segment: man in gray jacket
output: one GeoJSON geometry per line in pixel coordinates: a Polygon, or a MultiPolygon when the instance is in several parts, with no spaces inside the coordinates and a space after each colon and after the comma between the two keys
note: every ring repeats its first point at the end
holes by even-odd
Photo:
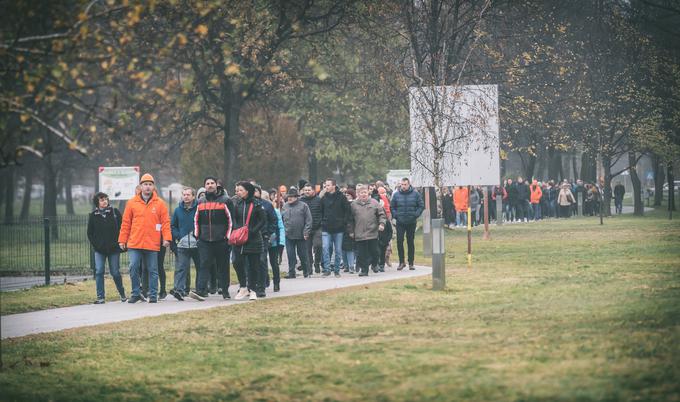
{"type": "Polygon", "coordinates": [[[368,189],[366,185],[359,184],[356,189],[357,191],[357,199],[351,203],[351,211],[348,230],[350,235],[355,241],[355,246],[357,254],[356,267],[362,269],[358,276],[367,276],[368,272],[369,264],[373,266],[374,272],[378,272],[377,266],[378,260],[378,240],[379,232],[384,230],[386,222],[386,216],[382,206],[375,200],[369,197],[368,189]]]}
{"type": "Polygon", "coordinates": [[[295,187],[291,187],[287,194],[287,202],[282,209],[282,218],[285,230],[286,240],[286,248],[289,268],[287,278],[291,279],[296,277],[295,267],[297,261],[296,256],[296,252],[300,259],[303,270],[304,277],[308,277],[311,272],[311,267],[308,260],[307,243],[312,227],[312,217],[311,212],[307,204],[299,201],[299,196],[298,191],[295,187]]]}

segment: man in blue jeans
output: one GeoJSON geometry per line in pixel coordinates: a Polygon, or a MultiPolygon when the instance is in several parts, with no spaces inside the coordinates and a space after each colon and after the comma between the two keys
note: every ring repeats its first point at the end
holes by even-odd
{"type": "Polygon", "coordinates": [[[144,299],[141,294],[139,269],[140,271],[142,258],[148,270],[150,288],[149,293],[149,303],[156,303],[158,298],[158,253],[161,246],[169,247],[172,236],[170,228],[170,220],[166,204],[160,199],[155,191],[154,178],[148,173],[143,175],[140,181],[141,192],[128,201],[123,216],[118,240],[121,250],[129,249],[130,275],[132,286],[132,294],[127,303],[135,303],[144,299]]]}
{"type": "Polygon", "coordinates": [[[321,222],[322,236],[323,260],[323,276],[330,276],[330,259],[331,249],[333,249],[334,255],[334,269],[335,277],[340,277],[340,270],[342,251],[342,243],[343,237],[350,211],[350,206],[349,202],[344,195],[339,190],[334,179],[327,179],[324,184],[324,188],[326,192],[321,200],[321,212],[322,218],[321,222]]]}

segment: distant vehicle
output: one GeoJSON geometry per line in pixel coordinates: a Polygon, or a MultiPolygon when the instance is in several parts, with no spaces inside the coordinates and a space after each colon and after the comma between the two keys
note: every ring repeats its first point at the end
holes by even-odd
{"type": "MultiPolygon", "coordinates": [[[[674,190],[677,191],[680,189],[680,180],[675,180],[674,183],[674,190]]],[[[669,187],[667,181],[663,186],[663,190],[664,192],[668,192],[669,187]]]]}

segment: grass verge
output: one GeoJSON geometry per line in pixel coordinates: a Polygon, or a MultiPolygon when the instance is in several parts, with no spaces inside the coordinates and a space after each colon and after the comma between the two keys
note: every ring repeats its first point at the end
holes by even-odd
{"type": "Polygon", "coordinates": [[[476,232],[474,268],[465,268],[464,231],[448,232],[448,291],[432,293],[428,279],[407,280],[240,305],[32,336],[3,341],[0,399],[101,400],[407,400],[679,400],[680,392],[680,223],[653,216],[644,218],[624,217],[609,218],[604,226],[580,220],[505,226],[492,231],[493,241],[484,242],[476,232]]]}

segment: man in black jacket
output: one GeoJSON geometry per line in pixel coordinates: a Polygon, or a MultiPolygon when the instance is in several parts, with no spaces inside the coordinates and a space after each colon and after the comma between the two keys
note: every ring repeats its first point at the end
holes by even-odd
{"type": "Polygon", "coordinates": [[[342,252],[342,242],[345,229],[350,210],[350,205],[345,196],[339,190],[334,179],[326,179],[324,186],[326,192],[321,200],[321,206],[322,218],[321,222],[322,234],[323,256],[323,276],[328,276],[331,274],[330,269],[330,254],[332,248],[334,253],[334,265],[335,277],[340,277],[340,268],[342,252]]]}
{"type": "Polygon", "coordinates": [[[524,181],[522,177],[518,177],[516,185],[517,193],[516,209],[517,213],[517,217],[520,222],[524,219],[524,222],[528,222],[528,209],[530,197],[530,190],[528,185],[524,181]]]}
{"type": "Polygon", "coordinates": [[[189,292],[189,297],[202,301],[208,296],[209,267],[214,263],[216,267],[219,285],[222,289],[222,295],[225,300],[230,298],[228,290],[230,272],[229,262],[230,248],[227,242],[232,230],[232,219],[233,203],[224,190],[218,191],[217,180],[213,177],[206,177],[204,184],[207,196],[199,201],[195,217],[195,224],[194,233],[198,239],[198,246],[200,262],[197,274],[197,290],[189,292]]]}
{"type": "Polygon", "coordinates": [[[306,183],[302,190],[304,195],[299,199],[309,207],[312,217],[312,227],[310,235],[307,241],[306,252],[307,250],[307,260],[311,266],[313,260],[314,270],[316,273],[320,273],[320,266],[322,262],[322,237],[321,222],[322,218],[321,207],[321,198],[316,193],[311,183],[306,183]]]}

